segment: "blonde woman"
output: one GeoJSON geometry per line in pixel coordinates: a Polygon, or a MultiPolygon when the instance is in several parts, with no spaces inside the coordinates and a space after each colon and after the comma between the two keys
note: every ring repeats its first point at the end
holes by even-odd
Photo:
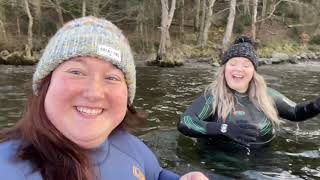
{"type": "Polygon", "coordinates": [[[222,65],[218,71],[216,77],[216,81],[210,85],[203,95],[197,98],[187,110],[183,114],[178,124],[178,130],[185,135],[193,137],[198,137],[209,138],[214,142],[219,142],[237,144],[246,147],[256,145],[265,144],[273,139],[275,132],[275,128],[279,125],[280,121],[278,116],[291,121],[302,121],[320,114],[320,97],[311,102],[300,104],[296,104],[274,89],[267,88],[264,79],[257,71],[257,57],[250,39],[244,36],[238,38],[235,42],[225,53],[222,59],[222,65]]]}

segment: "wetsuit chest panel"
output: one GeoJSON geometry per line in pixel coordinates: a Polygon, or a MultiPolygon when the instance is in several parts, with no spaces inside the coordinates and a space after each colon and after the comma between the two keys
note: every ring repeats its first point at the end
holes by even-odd
{"type": "Polygon", "coordinates": [[[98,167],[97,167],[96,171],[98,171],[101,176],[99,176],[104,178],[102,179],[117,179],[140,180],[144,180],[145,176],[145,172],[143,172],[144,168],[140,166],[139,162],[138,162],[133,158],[116,149],[112,148],[110,149],[110,153],[113,156],[109,156],[105,162],[98,167]]]}
{"type": "Polygon", "coordinates": [[[231,122],[235,122],[240,120],[244,120],[247,121],[252,124],[256,125],[259,131],[259,135],[258,140],[263,141],[267,140],[272,136],[273,132],[272,124],[270,120],[266,117],[264,113],[258,110],[252,102],[250,101],[248,96],[242,96],[236,95],[235,98],[235,110],[231,112],[227,118],[227,121],[231,122]]]}
{"type": "Polygon", "coordinates": [[[155,156],[145,144],[136,137],[124,131],[120,130],[116,130],[111,134],[103,147],[102,146],[96,151],[91,154],[92,160],[95,164],[94,164],[96,173],[99,179],[111,179],[136,180],[157,179],[162,169],[161,168],[155,156]]]}

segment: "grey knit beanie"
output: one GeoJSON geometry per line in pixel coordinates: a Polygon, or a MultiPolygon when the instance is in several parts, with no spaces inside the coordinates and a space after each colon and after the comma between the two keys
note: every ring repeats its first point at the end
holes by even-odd
{"type": "Polygon", "coordinates": [[[33,77],[33,91],[36,95],[42,84],[42,80],[59,66],[63,62],[72,58],[82,56],[90,56],[105,60],[111,63],[121,70],[125,76],[128,89],[128,103],[132,105],[136,89],[136,73],[134,61],[131,49],[128,41],[122,32],[122,31],[109,21],[104,19],[101,19],[90,16],[76,19],[67,23],[61,28],[58,31],[50,40],[46,47],[42,56],[40,59],[33,77]]]}
{"type": "Polygon", "coordinates": [[[257,56],[254,49],[253,44],[250,38],[245,36],[241,36],[237,38],[234,43],[224,54],[222,59],[221,64],[225,64],[228,60],[234,57],[244,57],[250,60],[256,69],[257,69],[258,64],[257,60],[257,56]]]}

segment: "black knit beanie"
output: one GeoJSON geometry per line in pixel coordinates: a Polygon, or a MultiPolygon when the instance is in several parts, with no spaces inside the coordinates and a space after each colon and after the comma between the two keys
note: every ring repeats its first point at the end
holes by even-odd
{"type": "Polygon", "coordinates": [[[258,65],[257,58],[257,56],[254,49],[253,44],[250,38],[246,36],[241,36],[239,37],[238,37],[230,48],[224,53],[221,63],[222,65],[226,63],[228,60],[234,57],[243,57],[249,59],[252,63],[254,66],[256,70],[258,65]]]}

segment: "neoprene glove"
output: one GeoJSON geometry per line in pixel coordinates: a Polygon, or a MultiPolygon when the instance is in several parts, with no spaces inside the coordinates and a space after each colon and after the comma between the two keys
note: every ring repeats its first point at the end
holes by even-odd
{"type": "Polygon", "coordinates": [[[320,112],[320,97],[319,97],[314,101],[314,105],[316,109],[320,112]]]}
{"type": "Polygon", "coordinates": [[[259,134],[257,129],[255,125],[250,124],[246,121],[242,120],[238,120],[236,123],[232,123],[228,122],[224,123],[214,122],[208,123],[207,127],[209,136],[210,135],[223,135],[243,145],[247,146],[251,143],[256,141],[256,139],[259,134]]]}

